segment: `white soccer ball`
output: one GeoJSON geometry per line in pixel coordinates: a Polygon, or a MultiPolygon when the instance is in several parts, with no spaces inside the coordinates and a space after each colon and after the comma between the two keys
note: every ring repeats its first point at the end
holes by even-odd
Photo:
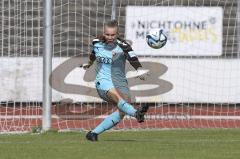
{"type": "Polygon", "coordinates": [[[155,30],[151,30],[146,36],[147,43],[151,48],[158,49],[162,48],[166,43],[167,41],[167,37],[163,31],[162,29],[153,29],[155,30]]]}

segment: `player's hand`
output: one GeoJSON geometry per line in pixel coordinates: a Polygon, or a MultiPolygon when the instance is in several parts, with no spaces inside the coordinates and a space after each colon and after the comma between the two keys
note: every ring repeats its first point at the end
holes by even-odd
{"type": "Polygon", "coordinates": [[[87,69],[92,65],[88,63],[89,64],[82,64],[78,67],[80,67],[86,70],[87,69]]]}
{"type": "Polygon", "coordinates": [[[80,67],[86,70],[87,69],[92,65],[94,61],[90,61],[86,64],[82,64],[78,67],[80,67]]]}
{"type": "Polygon", "coordinates": [[[149,79],[150,73],[145,73],[141,75],[139,75],[135,78],[139,78],[141,80],[147,80],[148,77],[149,79]]]}

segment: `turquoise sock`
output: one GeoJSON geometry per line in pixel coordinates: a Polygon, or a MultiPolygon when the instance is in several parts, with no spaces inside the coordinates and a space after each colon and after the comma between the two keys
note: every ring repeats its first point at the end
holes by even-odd
{"type": "Polygon", "coordinates": [[[93,130],[91,131],[98,134],[100,134],[105,131],[109,129],[110,129],[116,125],[121,121],[121,117],[120,116],[119,111],[115,111],[115,112],[111,114],[106,118],[93,130]]]}
{"type": "Polygon", "coordinates": [[[128,115],[132,116],[133,117],[134,117],[137,110],[130,104],[125,101],[121,99],[120,99],[118,103],[118,108],[122,111],[128,115]]]}

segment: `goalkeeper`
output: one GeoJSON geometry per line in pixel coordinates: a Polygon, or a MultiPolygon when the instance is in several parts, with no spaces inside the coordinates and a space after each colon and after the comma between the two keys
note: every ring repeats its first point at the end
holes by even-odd
{"type": "MultiPolygon", "coordinates": [[[[97,91],[100,97],[104,100],[110,102],[116,103],[118,110],[112,113],[99,124],[96,128],[91,131],[87,132],[86,138],[91,141],[98,141],[98,135],[111,128],[118,124],[123,118],[125,114],[136,118],[139,123],[144,122],[144,116],[148,109],[148,105],[143,105],[137,110],[130,104],[131,100],[129,92],[128,84],[125,73],[125,64],[127,59],[133,67],[137,70],[142,67],[142,66],[134,52],[129,44],[125,40],[118,38],[118,25],[117,21],[113,20],[106,23],[104,27],[103,35],[93,40],[93,49],[90,55],[88,64],[80,65],[85,69],[89,68],[96,60],[96,78],[95,83],[97,91]]],[[[146,80],[146,74],[138,76],[136,76],[142,80],[146,80]]]]}

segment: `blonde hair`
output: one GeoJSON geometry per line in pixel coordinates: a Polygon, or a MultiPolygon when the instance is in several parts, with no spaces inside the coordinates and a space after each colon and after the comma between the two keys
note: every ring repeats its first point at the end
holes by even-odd
{"type": "Polygon", "coordinates": [[[107,22],[104,24],[104,27],[112,27],[110,28],[117,27],[118,29],[118,22],[116,20],[112,20],[107,22]]]}

